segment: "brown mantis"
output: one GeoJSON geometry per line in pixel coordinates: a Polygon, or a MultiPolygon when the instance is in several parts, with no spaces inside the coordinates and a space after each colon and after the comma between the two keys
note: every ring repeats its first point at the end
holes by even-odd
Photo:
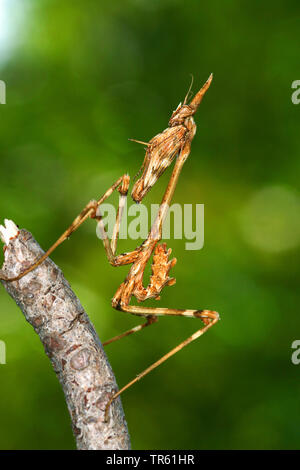
{"type": "Polygon", "coordinates": [[[33,270],[41,263],[87,219],[91,217],[97,220],[107,257],[112,266],[132,265],[126,278],[120,286],[112,299],[112,306],[118,310],[146,318],[146,322],[131,329],[103,343],[104,346],[124,337],[141,330],[157,321],[159,316],[174,316],[193,317],[202,320],[203,326],[192,335],[146,369],[111,397],[106,406],[105,419],[108,420],[110,404],[127,389],[184,347],[201,336],[219,320],[219,313],[209,310],[192,310],[142,307],[130,305],[131,298],[134,297],[140,302],[151,298],[159,300],[163,287],[174,285],[175,279],[169,277],[169,272],[176,263],[176,259],[169,260],[171,249],[167,249],[165,243],[158,244],[162,237],[162,227],[183,166],[190,153],[191,144],[196,132],[196,125],[193,118],[203,97],[212,82],[212,74],[194,97],[187,105],[188,93],[183,103],[179,105],[170,118],[169,127],[146,143],[137,141],[144,144],[147,148],[139,179],[134,184],[131,195],[134,201],[139,202],[143,199],[169,165],[176,159],[174,168],[161,202],[157,216],[146,240],[132,252],[116,255],[117,242],[123,213],[129,187],[130,177],[126,174],[120,177],[105,193],[98,201],[90,201],[69,227],[44,255],[31,266],[14,278],[2,279],[6,281],[16,281],[33,270]],[[111,241],[109,240],[100,211],[100,205],[116,190],[120,191],[119,204],[111,241]],[[152,272],[148,286],[144,287],[143,282],[145,267],[153,254],[152,272]]]}

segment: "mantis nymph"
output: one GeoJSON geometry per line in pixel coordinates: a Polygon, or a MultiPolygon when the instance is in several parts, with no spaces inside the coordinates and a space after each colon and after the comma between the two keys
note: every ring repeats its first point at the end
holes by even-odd
{"type": "Polygon", "coordinates": [[[149,299],[159,299],[163,288],[174,284],[176,279],[169,277],[169,273],[176,263],[176,259],[169,260],[171,249],[167,249],[166,243],[158,244],[162,237],[162,226],[168,211],[181,170],[190,153],[192,141],[196,132],[196,125],[193,118],[203,97],[212,82],[212,74],[194,97],[187,105],[187,95],[183,104],[179,105],[170,118],[169,127],[145,144],[147,148],[143,164],[140,171],[141,175],[134,185],[131,194],[134,202],[141,202],[165,170],[175,160],[173,171],[162,199],[158,214],[146,240],[132,252],[116,255],[116,250],[121,220],[129,188],[130,178],[127,174],[120,177],[105,193],[99,200],[89,202],[83,210],[75,219],[71,225],[43,256],[31,266],[14,278],[2,279],[6,281],[16,281],[34,269],[41,263],[88,218],[93,218],[97,220],[104,246],[109,262],[113,266],[131,265],[128,275],[115,294],[112,300],[112,305],[115,309],[145,318],[146,322],[131,329],[103,343],[104,346],[117,340],[141,330],[157,321],[159,316],[173,316],[192,317],[202,320],[203,326],[192,335],[146,369],[111,397],[106,406],[105,419],[109,419],[109,412],[110,404],[124,391],[184,347],[201,336],[219,320],[219,313],[209,310],[201,310],[158,308],[143,307],[130,305],[131,298],[135,297],[139,302],[149,299]],[[120,194],[118,211],[111,241],[107,235],[100,211],[101,205],[116,189],[120,194]],[[153,254],[152,271],[149,284],[145,288],[143,282],[145,267],[153,254]]]}

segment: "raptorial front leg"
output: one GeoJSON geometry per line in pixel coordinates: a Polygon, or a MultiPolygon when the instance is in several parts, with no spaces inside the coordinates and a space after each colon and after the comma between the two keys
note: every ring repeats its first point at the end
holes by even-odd
{"type": "Polygon", "coordinates": [[[109,415],[109,409],[112,402],[121,394],[126,390],[164,362],[186,346],[201,336],[216,323],[217,323],[220,318],[218,312],[207,310],[186,310],[162,308],[154,308],[130,306],[129,305],[121,308],[122,311],[139,316],[143,316],[150,315],[154,317],[163,316],[177,316],[197,318],[201,320],[204,324],[204,326],[174,348],[157,361],[135,377],[135,378],[119,390],[116,394],[111,397],[106,406],[105,413],[105,419],[107,422],[109,415]]]}
{"type": "Polygon", "coordinates": [[[111,250],[113,255],[117,254],[116,253],[117,241],[118,241],[120,226],[126,203],[127,196],[130,182],[130,178],[129,175],[125,175],[122,184],[118,190],[120,194],[119,200],[119,204],[114,228],[111,243],[111,250]]]}
{"type": "Polygon", "coordinates": [[[130,180],[129,175],[124,175],[123,178],[122,183],[119,187],[118,190],[120,194],[117,214],[112,236],[112,240],[109,241],[108,235],[103,222],[101,211],[101,207],[98,207],[97,211],[93,216],[98,222],[98,228],[103,242],[107,257],[110,263],[114,266],[118,266],[132,263],[136,258],[136,254],[140,251],[137,249],[133,251],[133,252],[117,256],[116,255],[116,251],[117,243],[119,235],[120,226],[126,202],[130,180]]]}

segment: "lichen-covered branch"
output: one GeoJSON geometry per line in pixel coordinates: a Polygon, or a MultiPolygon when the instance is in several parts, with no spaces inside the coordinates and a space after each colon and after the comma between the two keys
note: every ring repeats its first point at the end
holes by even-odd
{"type": "MultiPolygon", "coordinates": [[[[129,435],[120,399],[116,399],[111,406],[109,423],[104,421],[105,404],[117,390],[116,380],[95,330],[83,308],[61,271],[50,259],[46,260],[32,272],[15,282],[1,281],[7,291],[21,309],[26,319],[38,334],[63,389],[71,418],[78,449],[121,449],[125,450],[130,448],[129,435]]],[[[28,267],[42,255],[43,251],[30,233],[25,230],[14,232],[14,226],[7,221],[6,228],[1,227],[1,237],[5,243],[5,260],[2,268],[1,275],[13,277],[28,267]]]]}

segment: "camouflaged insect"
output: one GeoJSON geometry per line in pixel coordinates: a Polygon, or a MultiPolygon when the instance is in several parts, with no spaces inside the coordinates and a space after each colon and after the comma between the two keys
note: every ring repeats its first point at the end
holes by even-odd
{"type": "MultiPolygon", "coordinates": [[[[146,240],[132,252],[116,255],[116,248],[120,225],[129,187],[130,177],[126,174],[120,177],[105,193],[98,201],[91,201],[75,219],[71,225],[41,258],[34,264],[14,278],[1,278],[6,281],[15,281],[34,269],[53,252],[55,248],[65,240],[89,217],[97,220],[101,236],[108,259],[113,267],[131,264],[129,272],[112,299],[112,305],[115,309],[146,318],[146,322],[131,329],[103,343],[104,346],[124,337],[134,333],[156,322],[159,316],[175,316],[190,317],[200,319],[204,325],[193,334],[154,363],[117,392],[108,400],[105,410],[105,420],[109,419],[110,404],[124,391],[188,344],[200,337],[219,320],[219,313],[209,310],[203,310],[160,308],[145,307],[129,305],[133,296],[140,302],[150,299],[160,300],[160,295],[164,287],[174,285],[176,279],[169,277],[169,271],[176,265],[176,259],[169,260],[171,249],[167,249],[166,243],[158,244],[162,237],[162,227],[180,174],[183,166],[190,153],[192,141],[196,132],[196,125],[193,118],[203,97],[212,82],[212,74],[190,103],[186,105],[188,95],[172,114],[169,123],[169,127],[145,144],[147,146],[145,158],[140,171],[141,175],[134,185],[131,194],[134,201],[141,202],[167,168],[175,161],[173,171],[162,199],[157,217],[146,240]],[[119,205],[112,240],[109,240],[101,217],[100,206],[116,189],[120,192],[119,205]],[[152,257],[152,272],[148,285],[144,288],[144,274],[146,266],[152,257]]],[[[2,238],[7,235],[0,227],[0,234],[2,238]]]]}

